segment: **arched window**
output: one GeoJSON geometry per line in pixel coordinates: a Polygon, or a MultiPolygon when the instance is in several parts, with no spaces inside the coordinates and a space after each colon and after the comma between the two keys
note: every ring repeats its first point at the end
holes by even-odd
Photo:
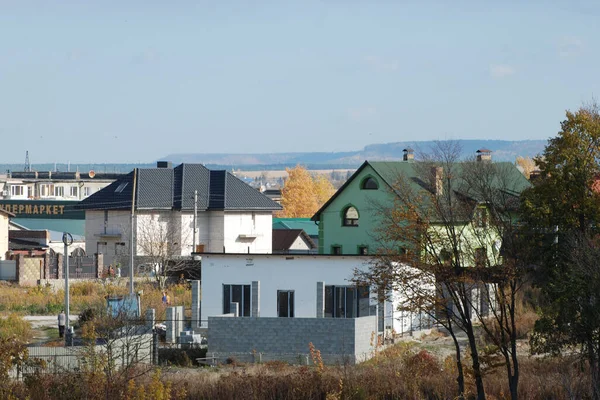
{"type": "Polygon", "coordinates": [[[358,222],[359,218],[358,210],[355,207],[351,206],[345,210],[343,217],[343,225],[346,226],[358,226],[358,222]]]}
{"type": "Polygon", "coordinates": [[[376,190],[378,189],[378,185],[377,181],[373,178],[372,177],[368,177],[362,181],[361,189],[366,190],[376,190]]]}

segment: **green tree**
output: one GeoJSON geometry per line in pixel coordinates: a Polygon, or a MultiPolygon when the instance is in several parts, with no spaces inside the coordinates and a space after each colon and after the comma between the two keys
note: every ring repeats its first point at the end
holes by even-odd
{"type": "Polygon", "coordinates": [[[533,351],[559,353],[566,348],[570,351],[579,349],[581,357],[588,363],[591,376],[593,399],[600,399],[600,268],[597,262],[600,251],[598,225],[600,221],[600,197],[598,189],[598,178],[600,174],[600,115],[598,105],[594,103],[573,112],[567,112],[558,135],[550,140],[542,156],[535,160],[542,173],[537,185],[525,193],[522,204],[523,220],[527,223],[538,269],[537,282],[542,291],[541,318],[536,324],[532,338],[533,351]]]}

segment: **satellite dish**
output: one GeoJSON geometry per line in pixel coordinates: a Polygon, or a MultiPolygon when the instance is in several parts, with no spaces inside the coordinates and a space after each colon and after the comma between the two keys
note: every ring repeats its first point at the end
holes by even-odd
{"type": "Polygon", "coordinates": [[[95,176],[95,171],[93,170],[91,170],[88,172],[89,178],[94,178],[95,176]]]}

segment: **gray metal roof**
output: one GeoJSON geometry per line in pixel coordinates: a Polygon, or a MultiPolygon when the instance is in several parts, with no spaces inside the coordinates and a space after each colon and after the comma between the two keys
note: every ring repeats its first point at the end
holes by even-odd
{"type": "MultiPolygon", "coordinates": [[[[136,209],[165,209],[194,210],[194,190],[198,195],[197,207],[199,211],[208,210],[262,210],[269,211],[280,210],[281,206],[227,171],[221,170],[210,170],[200,164],[187,164],[183,163],[174,168],[146,168],[137,170],[136,183],[136,209]]],[[[131,205],[133,182],[133,171],[79,203],[75,208],[100,210],[115,209],[130,209],[131,205]]]]}

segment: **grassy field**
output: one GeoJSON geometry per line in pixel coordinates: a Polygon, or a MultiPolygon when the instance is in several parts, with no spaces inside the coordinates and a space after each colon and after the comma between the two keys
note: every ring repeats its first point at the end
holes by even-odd
{"type": "MultiPolygon", "coordinates": [[[[0,288],[0,314],[17,313],[21,315],[57,315],[64,307],[65,294],[63,289],[55,290],[48,286],[22,287],[13,284],[1,283],[0,288]]],[[[125,280],[99,280],[94,282],[84,282],[72,284],[70,288],[70,309],[72,314],[77,314],[89,308],[96,310],[106,309],[106,296],[128,294],[128,289],[125,280]]],[[[135,290],[144,292],[141,297],[142,309],[151,308],[156,309],[158,319],[164,318],[165,308],[162,303],[162,293],[155,282],[150,281],[142,283],[136,283],[135,290]]],[[[172,305],[182,305],[187,308],[191,307],[191,290],[186,283],[169,286],[168,291],[172,305]]]]}

